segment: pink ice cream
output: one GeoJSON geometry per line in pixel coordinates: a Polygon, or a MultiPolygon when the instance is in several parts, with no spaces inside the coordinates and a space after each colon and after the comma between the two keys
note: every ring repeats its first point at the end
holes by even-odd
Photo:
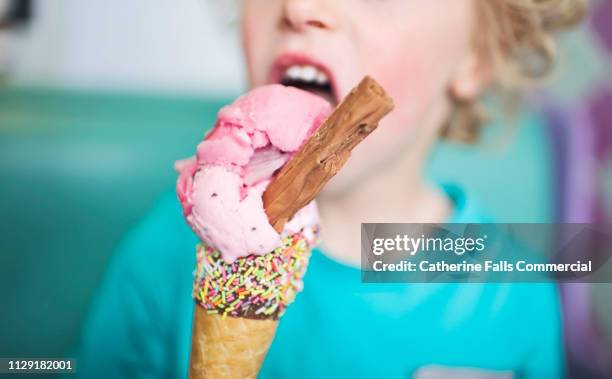
{"type": "Polygon", "coordinates": [[[270,85],[257,88],[240,97],[231,105],[220,110],[216,124],[212,130],[198,146],[196,157],[175,164],[179,173],[177,192],[187,222],[198,236],[209,245],[219,250],[226,261],[233,262],[236,258],[254,254],[265,254],[280,246],[282,235],[295,233],[318,224],[318,214],[314,201],[303,208],[287,223],[282,233],[278,234],[269,223],[264,209],[262,197],[275,172],[291,158],[331,112],[331,106],[322,98],[296,88],[279,85],[270,85]]]}

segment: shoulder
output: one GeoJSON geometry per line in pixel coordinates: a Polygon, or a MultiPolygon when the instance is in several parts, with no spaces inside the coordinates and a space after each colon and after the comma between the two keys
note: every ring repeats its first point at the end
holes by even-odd
{"type": "Polygon", "coordinates": [[[174,318],[173,307],[167,305],[176,299],[189,298],[192,271],[195,264],[195,248],[197,240],[183,219],[180,207],[174,193],[169,192],[164,194],[146,214],[125,236],[113,254],[101,289],[103,298],[105,293],[110,292],[119,294],[132,293],[147,308],[147,312],[163,317],[174,318]]]}
{"type": "Polygon", "coordinates": [[[130,377],[146,368],[147,372],[154,372],[160,376],[172,369],[169,365],[176,365],[176,370],[186,373],[190,330],[193,302],[190,295],[191,283],[191,273],[195,263],[194,245],[197,241],[182,218],[182,213],[174,194],[170,192],[162,196],[144,217],[127,233],[113,255],[103,281],[87,318],[81,339],[80,362],[82,377],[100,377],[102,372],[111,373],[110,377],[130,377]]]}
{"type": "Polygon", "coordinates": [[[120,262],[146,261],[149,268],[153,264],[164,265],[170,261],[181,262],[193,266],[191,261],[194,256],[193,251],[197,241],[196,237],[191,231],[183,218],[180,205],[173,190],[162,194],[151,208],[125,236],[113,258],[120,262]]]}

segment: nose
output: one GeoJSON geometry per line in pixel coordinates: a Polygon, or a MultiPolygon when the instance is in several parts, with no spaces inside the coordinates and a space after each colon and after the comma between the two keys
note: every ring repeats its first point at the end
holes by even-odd
{"type": "Polygon", "coordinates": [[[283,9],[282,26],[292,30],[301,32],[310,29],[319,29],[326,30],[333,29],[336,25],[336,20],[330,8],[330,4],[334,0],[283,0],[283,9]]]}

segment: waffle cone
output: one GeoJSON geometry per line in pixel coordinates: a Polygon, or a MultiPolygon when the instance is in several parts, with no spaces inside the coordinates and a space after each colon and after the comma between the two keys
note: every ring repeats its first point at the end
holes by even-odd
{"type": "Polygon", "coordinates": [[[217,314],[209,314],[205,309],[196,305],[194,313],[191,348],[191,356],[189,379],[209,378],[222,379],[237,379],[256,378],[275,333],[278,321],[266,319],[261,320],[233,317],[223,317],[217,314]]]}

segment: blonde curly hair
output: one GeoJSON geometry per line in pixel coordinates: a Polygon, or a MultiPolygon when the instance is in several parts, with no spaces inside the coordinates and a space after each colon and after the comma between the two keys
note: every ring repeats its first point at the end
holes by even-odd
{"type": "MultiPolygon", "coordinates": [[[[575,25],[581,21],[586,11],[588,0],[476,0],[476,8],[478,24],[474,34],[474,47],[485,63],[491,66],[494,72],[493,87],[499,92],[506,94],[516,94],[526,87],[541,83],[552,71],[555,61],[555,43],[553,39],[554,33],[575,25]]],[[[471,142],[477,139],[485,118],[479,99],[467,100],[449,94],[454,106],[442,130],[442,136],[448,139],[465,142],[471,142]]]]}

